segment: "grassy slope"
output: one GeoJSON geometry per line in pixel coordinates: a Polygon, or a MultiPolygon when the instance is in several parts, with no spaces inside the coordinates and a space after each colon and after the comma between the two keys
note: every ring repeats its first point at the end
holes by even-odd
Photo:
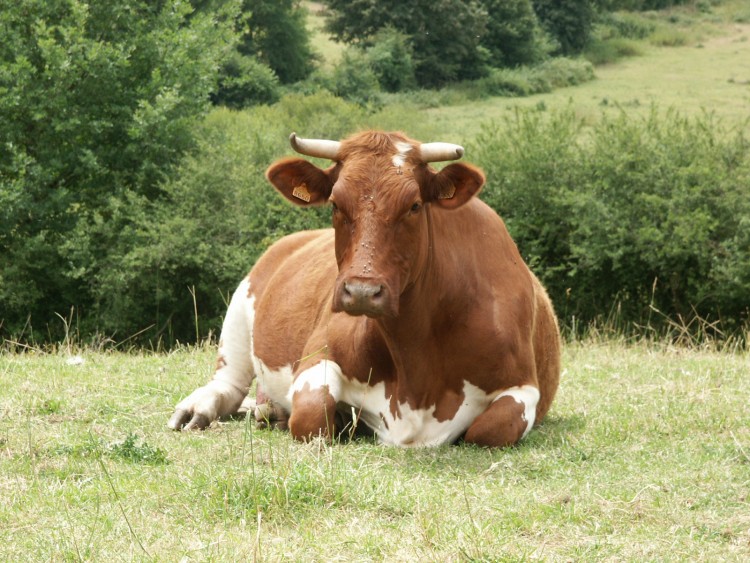
{"type": "Polygon", "coordinates": [[[431,109],[424,111],[436,127],[447,132],[455,131],[464,142],[473,139],[483,125],[502,118],[516,107],[557,109],[570,106],[584,119],[596,119],[604,112],[625,111],[634,115],[645,115],[654,103],[661,109],[672,107],[689,116],[704,111],[712,112],[731,123],[750,117],[750,24],[733,24],[712,32],[718,35],[710,37],[698,44],[679,47],[647,47],[643,56],[626,59],[618,63],[596,68],[596,80],[575,87],[560,89],[551,93],[521,98],[493,98],[469,104],[431,109]]]}
{"type": "Polygon", "coordinates": [[[567,346],[562,387],[548,420],[519,447],[498,452],[463,446],[423,450],[390,449],[364,441],[331,447],[293,443],[286,433],[256,430],[241,420],[220,424],[206,432],[183,435],[167,431],[164,425],[175,401],[204,380],[213,362],[212,351],[182,351],[168,355],[143,356],[84,352],[85,365],[67,366],[64,355],[0,355],[0,560],[141,560],[145,551],[156,560],[369,560],[496,560],[506,558],[584,559],[739,560],[750,556],[750,430],[747,419],[749,355],[588,343],[567,346]],[[135,443],[125,441],[132,432],[139,437],[135,443]]]}

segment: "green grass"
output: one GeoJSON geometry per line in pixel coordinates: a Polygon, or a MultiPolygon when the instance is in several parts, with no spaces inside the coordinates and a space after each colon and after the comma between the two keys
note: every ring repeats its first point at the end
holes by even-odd
{"type": "Polygon", "coordinates": [[[325,69],[331,69],[340,61],[343,53],[344,48],[341,44],[334,42],[329,33],[324,30],[325,20],[323,13],[325,7],[321,2],[306,1],[302,3],[308,12],[308,27],[311,33],[311,43],[315,52],[321,56],[321,66],[325,69]]]}
{"type": "Polygon", "coordinates": [[[287,433],[259,430],[241,420],[226,421],[203,433],[179,434],[166,430],[165,423],[176,401],[206,379],[214,360],[211,349],[182,350],[166,355],[82,352],[85,364],[68,366],[64,353],[3,354],[0,364],[0,560],[250,560],[358,561],[405,560],[486,561],[535,559],[556,560],[741,560],[750,557],[750,433],[747,416],[750,355],[589,341],[566,346],[561,389],[547,421],[517,448],[499,451],[461,446],[414,450],[387,448],[365,440],[331,446],[294,443],[287,433]]]}
{"type": "Polygon", "coordinates": [[[520,98],[497,97],[465,103],[422,110],[424,117],[438,129],[446,132],[456,142],[470,142],[486,123],[502,119],[517,108],[541,108],[549,110],[571,107],[585,120],[593,122],[604,113],[612,114],[623,111],[634,116],[646,116],[654,105],[664,109],[674,108],[684,115],[697,115],[703,112],[711,112],[730,123],[740,123],[747,118],[750,98],[750,25],[733,23],[720,26],[712,30],[712,35],[699,43],[676,47],[659,47],[640,42],[639,56],[622,59],[613,64],[596,67],[596,79],[573,87],[557,89],[552,92],[520,98]]]}

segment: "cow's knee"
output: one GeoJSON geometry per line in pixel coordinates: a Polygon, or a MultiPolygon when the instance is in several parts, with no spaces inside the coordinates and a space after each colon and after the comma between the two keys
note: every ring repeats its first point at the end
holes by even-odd
{"type": "Polygon", "coordinates": [[[341,381],[342,375],[340,367],[333,361],[324,361],[306,370],[297,376],[293,385],[292,410],[289,419],[289,430],[295,439],[305,441],[315,437],[320,436],[330,439],[336,434],[336,405],[341,392],[341,381]]]}
{"type": "Polygon", "coordinates": [[[292,413],[289,419],[289,430],[294,438],[301,441],[307,441],[318,436],[329,439],[335,435],[336,417],[336,403],[326,387],[322,387],[315,390],[306,390],[295,393],[292,405],[292,413]]]}
{"type": "Polygon", "coordinates": [[[540,397],[538,389],[534,386],[527,385],[509,389],[501,393],[481,415],[477,417],[469,428],[464,438],[466,442],[489,447],[503,447],[512,446],[528,434],[534,424],[537,405],[540,397]]]}

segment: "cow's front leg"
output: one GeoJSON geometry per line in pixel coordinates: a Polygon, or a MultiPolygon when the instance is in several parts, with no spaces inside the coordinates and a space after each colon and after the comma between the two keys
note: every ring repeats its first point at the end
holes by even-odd
{"type": "Polygon", "coordinates": [[[240,285],[232,297],[222,328],[216,366],[213,377],[206,385],[198,388],[176,405],[174,413],[168,423],[168,427],[177,430],[204,429],[217,418],[236,413],[246,396],[254,378],[254,372],[251,358],[252,346],[251,334],[254,310],[249,281],[245,279],[240,285]]]}
{"type": "Polygon", "coordinates": [[[337,363],[329,360],[325,360],[299,373],[295,379],[292,389],[292,411],[289,420],[289,430],[296,440],[306,441],[318,436],[329,439],[336,435],[336,406],[341,396],[344,380],[341,368],[337,363]]]}
{"type": "Polygon", "coordinates": [[[511,388],[499,394],[485,411],[475,419],[465,434],[464,441],[488,447],[505,447],[513,445],[526,436],[533,426],[536,418],[536,409],[540,396],[538,388],[534,385],[525,385],[511,388]]]}

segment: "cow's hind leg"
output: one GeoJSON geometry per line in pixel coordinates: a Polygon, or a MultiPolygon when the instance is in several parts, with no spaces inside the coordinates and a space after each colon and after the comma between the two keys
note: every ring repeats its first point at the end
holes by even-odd
{"type": "Polygon", "coordinates": [[[536,410],[540,395],[538,388],[532,385],[525,385],[511,388],[499,394],[486,410],[476,418],[465,434],[464,441],[488,447],[507,447],[515,444],[529,433],[535,422],[536,410]]]}
{"type": "Polygon", "coordinates": [[[174,430],[204,429],[217,418],[237,413],[247,394],[254,378],[254,372],[251,358],[252,346],[251,334],[253,323],[254,310],[249,281],[245,279],[239,286],[232,298],[222,328],[216,366],[213,377],[206,385],[200,387],[176,405],[174,412],[167,425],[174,430]]]}

